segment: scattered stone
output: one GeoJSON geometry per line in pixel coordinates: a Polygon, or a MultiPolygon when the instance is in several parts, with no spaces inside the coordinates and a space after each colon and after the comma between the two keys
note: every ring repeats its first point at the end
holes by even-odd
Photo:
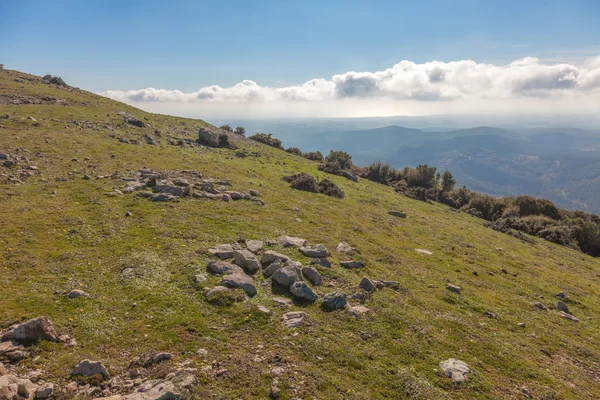
{"type": "Polygon", "coordinates": [[[567,304],[561,301],[558,301],[556,304],[557,310],[563,312],[570,314],[567,304]]]}
{"type": "Polygon", "coordinates": [[[74,289],[65,295],[69,298],[72,299],[76,299],[82,297],[88,297],[88,295],[85,291],[78,289],[74,289]]]}
{"type": "Polygon", "coordinates": [[[392,211],[388,211],[388,213],[389,215],[401,218],[406,218],[407,216],[407,214],[403,212],[397,211],[390,210],[392,211]]]}
{"type": "Polygon", "coordinates": [[[167,201],[172,201],[177,200],[178,197],[168,193],[158,193],[160,194],[153,195],[148,198],[152,201],[160,202],[167,201]]]}
{"type": "Polygon", "coordinates": [[[303,324],[304,320],[307,318],[307,314],[305,312],[299,311],[292,311],[294,312],[289,312],[283,315],[283,323],[286,327],[291,328],[297,327],[303,324]]]}
{"type": "Polygon", "coordinates": [[[205,349],[201,348],[197,350],[197,354],[202,357],[204,357],[208,355],[208,351],[205,349]]]}
{"type": "Polygon", "coordinates": [[[288,236],[282,236],[278,238],[278,240],[279,244],[284,247],[302,247],[306,245],[307,241],[304,239],[288,236]]]}
{"type": "Polygon", "coordinates": [[[443,372],[445,376],[455,382],[462,382],[467,380],[470,370],[467,364],[462,361],[457,359],[452,358],[447,360],[446,360],[439,363],[439,367],[443,372]]]}
{"type": "Polygon", "coordinates": [[[322,307],[327,310],[335,310],[340,309],[345,307],[347,303],[346,297],[347,297],[345,293],[341,292],[333,292],[335,293],[330,293],[325,296],[322,303],[322,307]]]}
{"type": "Polygon", "coordinates": [[[255,295],[257,291],[254,285],[254,280],[249,276],[243,273],[236,273],[232,274],[223,276],[221,281],[221,285],[232,288],[240,288],[244,290],[247,294],[247,295],[251,297],[255,295]]]}
{"type": "Polygon", "coordinates": [[[564,299],[568,297],[567,293],[563,291],[558,292],[555,296],[555,297],[562,299],[564,299]]]}
{"type": "Polygon", "coordinates": [[[258,240],[249,240],[247,241],[246,242],[246,248],[255,254],[261,251],[262,251],[264,245],[262,241],[258,240]]]}
{"type": "Polygon", "coordinates": [[[395,281],[394,281],[374,280],[373,282],[377,287],[379,289],[386,288],[398,289],[400,286],[399,282],[395,281]]]}
{"type": "Polygon", "coordinates": [[[255,255],[251,251],[247,250],[235,250],[234,253],[234,263],[240,267],[248,273],[252,274],[256,272],[260,269],[261,265],[259,261],[255,255]]]}
{"type": "Polygon", "coordinates": [[[204,282],[206,282],[208,278],[205,274],[202,273],[194,275],[194,283],[198,284],[204,282]]]}
{"type": "Polygon", "coordinates": [[[286,287],[290,287],[294,283],[302,280],[299,269],[296,267],[290,265],[280,268],[273,273],[272,278],[273,280],[282,286],[286,287]]]}
{"type": "Polygon", "coordinates": [[[293,304],[291,300],[286,298],[280,297],[274,297],[273,300],[278,305],[287,307],[291,307],[293,304]]]}
{"type": "Polygon", "coordinates": [[[516,325],[521,328],[525,328],[526,326],[527,325],[523,322],[519,323],[516,325]]]}
{"type": "Polygon", "coordinates": [[[310,264],[313,265],[319,265],[326,268],[331,268],[332,266],[331,262],[326,258],[322,257],[324,258],[313,258],[310,260],[310,264]]]}
{"type": "Polygon", "coordinates": [[[74,376],[78,375],[82,375],[90,377],[97,374],[101,375],[106,378],[110,377],[108,371],[101,361],[92,361],[87,359],[82,361],[73,369],[72,374],[74,376]]]}
{"type": "Polygon", "coordinates": [[[344,242],[341,242],[337,245],[336,250],[337,253],[350,254],[355,252],[355,249],[350,246],[347,242],[343,241],[344,242]]]}
{"type": "Polygon", "coordinates": [[[33,400],[36,392],[37,386],[28,379],[23,379],[13,375],[8,374],[0,377],[0,399],[5,400],[33,400]]]}
{"type": "Polygon", "coordinates": [[[579,319],[569,313],[561,311],[560,310],[560,315],[564,318],[575,322],[579,322],[579,319]]]}
{"type": "Polygon", "coordinates": [[[272,399],[279,399],[280,395],[280,390],[278,387],[278,382],[275,378],[272,382],[271,387],[270,395],[272,399]]]}
{"type": "Polygon", "coordinates": [[[376,290],[376,287],[374,283],[369,278],[365,276],[361,280],[358,286],[360,288],[366,291],[367,292],[372,292],[376,290]]]}
{"type": "Polygon", "coordinates": [[[285,255],[272,251],[269,250],[264,252],[261,258],[261,262],[263,265],[270,264],[275,261],[277,260],[281,260],[284,262],[289,260],[289,257],[285,255]]]}
{"type": "Polygon", "coordinates": [[[329,256],[329,253],[325,246],[321,244],[317,244],[315,245],[308,246],[302,247],[300,248],[300,252],[304,255],[308,257],[317,258],[325,257],[329,256]]]}
{"type": "Polygon", "coordinates": [[[461,288],[455,285],[451,284],[446,284],[446,289],[450,291],[455,293],[460,294],[461,290],[461,288]]]}
{"type": "Polygon", "coordinates": [[[365,316],[366,314],[370,312],[370,310],[366,307],[362,305],[358,305],[351,307],[348,309],[348,313],[352,316],[356,318],[361,318],[365,316]]]}
{"type": "Polygon", "coordinates": [[[215,246],[208,249],[208,252],[212,255],[216,256],[220,259],[229,259],[234,257],[234,251],[233,247],[229,244],[222,244],[215,246]]]}
{"type": "Polygon", "coordinates": [[[129,211],[128,210],[125,214],[126,217],[131,217],[132,215],[133,214],[129,211]]]}
{"type": "Polygon", "coordinates": [[[251,196],[256,197],[260,196],[260,194],[257,190],[251,189],[250,188],[249,192],[251,196]]]}
{"type": "Polygon", "coordinates": [[[58,336],[52,323],[47,318],[42,316],[22,323],[11,326],[4,334],[1,339],[2,341],[15,340],[21,342],[36,342],[40,340],[44,340],[58,342],[59,340],[58,336]]]}
{"type": "Polygon", "coordinates": [[[208,263],[207,268],[208,272],[217,275],[231,274],[238,273],[244,273],[243,269],[236,265],[227,262],[221,261],[217,261],[213,260],[208,263]]]}
{"type": "Polygon", "coordinates": [[[315,286],[320,286],[322,283],[322,278],[318,271],[314,268],[310,267],[303,267],[302,269],[302,273],[305,278],[315,286]]]}
{"type": "Polygon", "coordinates": [[[428,255],[432,255],[434,254],[430,251],[422,249],[415,249],[416,252],[420,254],[428,255]]]}
{"type": "Polygon", "coordinates": [[[144,367],[148,368],[149,367],[154,364],[158,364],[164,361],[171,360],[173,357],[171,353],[165,352],[160,352],[156,354],[148,357],[147,357],[144,362],[144,367]]]}
{"type": "Polygon", "coordinates": [[[365,267],[365,263],[361,261],[341,261],[340,264],[343,268],[352,269],[364,268],[365,267]]]}
{"type": "Polygon", "coordinates": [[[266,279],[267,278],[271,277],[274,273],[282,267],[281,262],[280,260],[275,260],[277,261],[272,262],[269,266],[263,269],[263,275],[266,279]]]}
{"type": "Polygon", "coordinates": [[[8,372],[6,368],[1,362],[0,365],[0,376],[3,376],[8,374],[8,372]]]}
{"type": "Polygon", "coordinates": [[[487,317],[492,319],[496,319],[497,317],[498,316],[494,313],[488,310],[489,311],[485,311],[483,315],[487,317]]]}
{"type": "Polygon", "coordinates": [[[542,310],[547,310],[547,307],[542,304],[543,303],[536,302],[532,304],[534,305],[532,306],[534,306],[539,309],[542,310]]]}
{"type": "Polygon", "coordinates": [[[295,281],[290,287],[290,292],[295,296],[301,299],[306,300],[312,302],[318,299],[317,295],[305,282],[299,281],[295,281]]]}
{"type": "Polygon", "coordinates": [[[264,314],[271,314],[271,310],[262,305],[258,305],[257,308],[258,310],[264,314]]]}

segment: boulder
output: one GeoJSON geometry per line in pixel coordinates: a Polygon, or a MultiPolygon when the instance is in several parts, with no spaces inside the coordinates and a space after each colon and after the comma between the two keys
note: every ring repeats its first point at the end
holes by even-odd
{"type": "Polygon", "coordinates": [[[305,246],[307,241],[304,239],[288,236],[282,236],[278,238],[278,240],[279,244],[284,247],[301,247],[305,246]]]}
{"type": "Polygon", "coordinates": [[[266,279],[267,278],[271,277],[274,273],[282,267],[281,261],[279,260],[275,260],[277,261],[272,262],[269,266],[263,269],[263,275],[266,279]]]}
{"type": "Polygon", "coordinates": [[[160,184],[161,185],[157,184],[158,185],[155,185],[153,190],[162,194],[169,194],[176,197],[180,197],[189,194],[189,189],[174,185],[170,184],[164,184],[166,185],[160,184]]]}
{"type": "Polygon", "coordinates": [[[74,367],[73,372],[72,370],[72,375],[76,376],[77,375],[81,375],[90,377],[94,375],[101,375],[107,378],[110,376],[106,368],[101,361],[92,361],[87,359],[82,361],[74,367]]]}
{"type": "Polygon", "coordinates": [[[227,262],[221,261],[217,261],[213,260],[208,263],[207,268],[208,272],[216,275],[220,275],[238,273],[244,273],[243,269],[236,265],[227,262]]]}
{"type": "Polygon", "coordinates": [[[336,252],[339,253],[346,254],[350,254],[354,252],[356,250],[350,246],[347,242],[343,241],[338,244],[336,248],[336,252]]]}
{"type": "Polygon", "coordinates": [[[233,247],[229,244],[219,244],[219,245],[209,248],[208,251],[210,254],[215,256],[219,258],[220,259],[229,259],[234,257],[234,251],[233,247]]]}
{"type": "Polygon", "coordinates": [[[564,318],[575,322],[579,322],[579,319],[569,313],[568,313],[561,311],[560,310],[560,315],[564,318]]]}
{"type": "Polygon", "coordinates": [[[315,258],[325,257],[329,256],[329,253],[325,246],[321,244],[315,244],[317,245],[305,246],[300,248],[300,252],[304,255],[308,257],[315,258]]]}
{"type": "Polygon", "coordinates": [[[445,376],[455,382],[462,382],[468,379],[468,375],[470,372],[468,365],[462,361],[457,359],[452,358],[447,360],[446,360],[439,363],[439,366],[445,376]]]}
{"type": "Polygon", "coordinates": [[[264,252],[261,258],[261,263],[264,265],[270,264],[276,260],[281,260],[284,262],[290,259],[289,258],[289,257],[285,255],[272,251],[269,250],[264,252]]]}
{"type": "Polygon", "coordinates": [[[348,314],[356,318],[361,318],[365,316],[366,314],[370,312],[370,310],[366,307],[362,305],[355,305],[357,306],[350,307],[348,310],[348,314]]]}
{"type": "Polygon", "coordinates": [[[318,297],[316,293],[304,282],[300,281],[295,281],[290,287],[290,292],[299,299],[306,300],[311,302],[316,301],[318,297]]]}
{"type": "Polygon", "coordinates": [[[345,307],[347,303],[346,294],[342,292],[334,292],[326,295],[323,300],[322,307],[327,310],[335,310],[340,309],[345,307]]]}
{"type": "Polygon", "coordinates": [[[332,266],[331,262],[326,258],[322,257],[324,258],[313,258],[310,260],[310,264],[313,265],[319,265],[326,268],[331,268],[332,266]]]}
{"type": "Polygon", "coordinates": [[[562,302],[563,301],[558,301],[556,304],[556,306],[557,310],[562,312],[569,313],[569,309],[566,303],[562,302]]]}
{"type": "Polygon", "coordinates": [[[248,250],[235,250],[234,253],[234,263],[240,267],[248,273],[252,274],[256,272],[260,269],[261,265],[258,259],[253,253],[248,250]]]}
{"type": "Polygon", "coordinates": [[[403,212],[391,210],[387,212],[389,215],[401,218],[406,218],[407,216],[407,214],[403,212]]]}
{"type": "Polygon", "coordinates": [[[254,253],[258,253],[258,252],[262,251],[264,245],[262,241],[258,240],[249,240],[247,241],[246,242],[246,248],[250,251],[254,253]]]}
{"type": "Polygon", "coordinates": [[[35,394],[35,398],[38,399],[46,399],[51,398],[54,392],[54,384],[52,383],[44,383],[44,384],[38,387],[35,394]]]}
{"type": "Polygon", "coordinates": [[[451,284],[447,284],[446,287],[446,289],[450,291],[455,293],[460,294],[461,290],[461,288],[455,285],[451,284]]]}
{"type": "Polygon", "coordinates": [[[564,299],[568,297],[567,293],[563,291],[558,292],[555,296],[555,297],[562,299],[564,299]]]}
{"type": "Polygon", "coordinates": [[[367,276],[363,277],[359,283],[358,287],[366,291],[367,292],[372,292],[377,289],[375,285],[367,276]]]}
{"type": "Polygon", "coordinates": [[[302,273],[305,278],[315,286],[320,286],[322,283],[322,278],[320,274],[315,268],[309,267],[303,267],[302,269],[302,273]]]}
{"type": "Polygon", "coordinates": [[[287,266],[279,269],[274,272],[272,276],[273,281],[277,282],[278,284],[288,288],[294,283],[302,280],[300,273],[297,267],[291,266],[287,266]]]}
{"type": "Polygon", "coordinates": [[[69,292],[68,292],[66,296],[69,298],[74,299],[82,297],[88,297],[88,295],[85,291],[78,289],[74,289],[69,292]]]}
{"type": "Polygon", "coordinates": [[[340,264],[343,267],[347,269],[353,269],[364,268],[365,266],[364,262],[360,261],[341,261],[340,264]]]}
{"type": "Polygon", "coordinates": [[[211,147],[220,147],[219,133],[205,128],[200,128],[199,130],[197,142],[200,144],[211,147]]]}
{"type": "Polygon", "coordinates": [[[294,312],[289,312],[283,315],[283,323],[286,327],[291,328],[297,327],[302,325],[306,319],[308,315],[304,312],[300,311],[292,311],[294,312]]]}
{"type": "Polygon", "coordinates": [[[247,295],[251,297],[255,295],[257,291],[254,285],[254,280],[249,276],[243,273],[236,273],[232,274],[223,276],[221,281],[221,285],[232,288],[240,288],[244,290],[247,294],[247,295]]]}
{"type": "Polygon", "coordinates": [[[11,326],[4,334],[1,339],[2,341],[15,340],[21,342],[35,342],[43,340],[58,342],[59,338],[53,325],[46,317],[42,316],[22,323],[11,326]]]}

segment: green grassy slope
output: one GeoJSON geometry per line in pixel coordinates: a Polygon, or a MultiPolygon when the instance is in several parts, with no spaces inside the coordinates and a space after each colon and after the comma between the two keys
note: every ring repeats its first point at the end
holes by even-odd
{"type": "MultiPolygon", "coordinates": [[[[382,398],[426,398],[480,399],[523,398],[524,387],[536,398],[600,398],[600,261],[539,239],[530,244],[483,227],[483,221],[441,206],[416,201],[395,193],[388,187],[364,180],[357,183],[318,171],[316,163],[243,139],[237,145],[257,155],[237,159],[233,150],[168,145],[182,138],[194,139],[203,121],[152,114],[82,91],[69,91],[45,85],[35,77],[12,71],[0,72],[0,94],[56,97],[89,105],[0,105],[0,126],[0,152],[24,155],[42,172],[18,185],[0,183],[0,328],[19,320],[47,314],[61,333],[69,333],[79,344],[74,348],[43,342],[36,351],[40,358],[25,359],[22,368],[41,367],[56,382],[66,379],[73,365],[83,358],[101,359],[114,375],[122,373],[135,355],[162,350],[173,352],[176,360],[193,360],[199,368],[205,365],[197,398],[267,398],[271,383],[270,369],[279,355],[285,371],[279,380],[283,398],[361,399],[382,398]],[[351,295],[362,276],[400,281],[401,290],[381,289],[364,303],[374,314],[358,321],[342,311],[326,313],[317,304],[293,306],[308,313],[312,323],[294,330],[283,327],[280,316],[291,309],[276,308],[269,286],[260,285],[261,274],[254,276],[259,290],[255,297],[227,308],[210,305],[191,277],[204,269],[209,258],[206,248],[242,238],[269,240],[285,234],[325,244],[333,254],[333,269],[320,268],[326,284],[315,289],[321,296],[338,288],[351,295]],[[160,171],[195,169],[206,177],[229,179],[238,190],[258,189],[266,204],[263,208],[246,201],[228,202],[190,198],[171,203],[155,203],[132,195],[110,196],[105,194],[126,184],[118,178],[94,179],[99,175],[126,174],[144,167],[160,171]],[[341,200],[291,189],[280,177],[301,171],[334,181],[347,195],[341,200]],[[359,250],[368,267],[356,272],[337,266],[336,244],[344,239],[359,250]],[[463,360],[473,369],[469,381],[456,385],[439,373],[438,362],[453,357],[463,360]],[[569,292],[568,306],[581,323],[567,321],[554,310],[541,311],[531,305],[535,300],[552,307],[560,290],[569,292]],[[153,126],[147,129],[123,125],[119,111],[130,112],[153,126]],[[117,138],[140,138],[145,133],[156,136],[158,145],[120,143],[117,138]],[[92,297],[73,301],[59,294],[74,287],[84,288],[92,297]],[[121,279],[123,265],[139,265],[140,277],[130,282],[121,279]],[[386,214],[391,209],[404,210],[409,218],[400,220],[386,214]],[[460,296],[445,290],[446,282],[463,287],[460,296]],[[273,310],[272,316],[259,313],[258,304],[273,310]],[[432,251],[432,257],[416,253],[415,247],[432,251]],[[201,347],[209,352],[205,359],[195,353],[201,347]],[[228,374],[217,378],[215,370],[228,369],[228,374]],[[497,314],[496,320],[484,316],[486,310],[497,314]]],[[[307,264],[309,260],[296,250],[271,247],[307,264]]],[[[218,277],[210,277],[207,286],[218,285],[218,277]]]]}

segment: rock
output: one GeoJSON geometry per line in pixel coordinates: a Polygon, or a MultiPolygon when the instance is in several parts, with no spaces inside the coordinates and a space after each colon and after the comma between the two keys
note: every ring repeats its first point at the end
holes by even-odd
{"type": "Polygon", "coordinates": [[[297,267],[291,266],[286,266],[279,269],[274,272],[272,276],[273,281],[274,281],[281,285],[285,287],[290,287],[294,283],[302,280],[301,275],[300,277],[300,272],[297,267]]]}
{"type": "Polygon", "coordinates": [[[224,286],[216,286],[207,291],[205,295],[207,299],[211,299],[218,295],[221,292],[226,292],[232,289],[230,289],[224,286]]]}
{"type": "Polygon", "coordinates": [[[498,316],[494,313],[490,311],[486,311],[482,314],[485,316],[492,319],[496,319],[497,317],[498,316]]]}
{"type": "Polygon", "coordinates": [[[160,194],[153,195],[148,198],[152,201],[160,202],[167,201],[172,201],[177,200],[177,197],[171,194],[167,193],[158,193],[160,194]]]}
{"type": "Polygon", "coordinates": [[[365,266],[364,262],[360,261],[341,261],[340,264],[343,267],[349,269],[356,269],[365,267],[365,266]]]}
{"type": "Polygon", "coordinates": [[[74,299],[82,297],[88,297],[88,295],[85,291],[78,289],[74,289],[65,295],[69,298],[74,299]]]}
{"type": "Polygon", "coordinates": [[[534,305],[532,306],[534,306],[539,309],[542,310],[547,310],[547,307],[542,304],[543,303],[536,302],[532,304],[534,305]]]}
{"type": "Polygon", "coordinates": [[[321,244],[317,244],[315,245],[308,246],[302,247],[300,248],[300,252],[304,255],[308,257],[316,258],[325,257],[329,256],[329,253],[325,246],[321,244]]]}
{"type": "Polygon", "coordinates": [[[47,318],[42,316],[10,327],[4,334],[1,339],[2,341],[15,340],[21,342],[36,342],[40,340],[44,340],[58,342],[59,340],[58,336],[52,323],[47,318]]]}
{"type": "Polygon", "coordinates": [[[305,300],[312,302],[318,299],[317,295],[305,282],[299,281],[295,281],[290,287],[290,292],[295,296],[300,299],[305,300]]]}
{"type": "Polygon", "coordinates": [[[204,145],[211,147],[220,147],[219,137],[219,133],[213,131],[205,128],[200,128],[199,130],[197,142],[204,145]]]}
{"type": "Polygon", "coordinates": [[[303,267],[302,269],[302,273],[305,278],[315,286],[319,286],[322,285],[322,278],[318,271],[314,268],[310,267],[303,267]]]}
{"type": "Polygon", "coordinates": [[[560,310],[560,315],[564,318],[575,322],[579,322],[579,319],[569,313],[561,311],[560,310]]]}
{"type": "Polygon", "coordinates": [[[354,252],[356,250],[355,249],[351,247],[348,243],[344,241],[345,242],[341,242],[337,245],[336,250],[337,253],[350,254],[354,252]]]}
{"type": "Polygon", "coordinates": [[[439,363],[440,368],[447,378],[448,378],[455,382],[462,382],[468,379],[468,375],[470,372],[468,365],[462,361],[457,359],[452,358],[439,363]]]}
{"type": "Polygon", "coordinates": [[[261,251],[262,251],[264,245],[262,241],[258,240],[249,240],[247,241],[246,242],[246,248],[255,254],[261,251]]]}
{"type": "Polygon", "coordinates": [[[173,179],[173,184],[177,186],[184,187],[190,186],[189,182],[187,179],[179,177],[173,179]]]}
{"type": "Polygon", "coordinates": [[[101,375],[106,378],[109,378],[109,374],[108,371],[101,361],[92,361],[87,359],[82,361],[73,369],[72,374],[74,376],[78,375],[82,375],[90,377],[97,374],[101,375]]]}
{"type": "Polygon", "coordinates": [[[460,294],[461,290],[461,288],[455,285],[451,284],[446,284],[446,289],[450,291],[455,293],[460,294]]]}
{"type": "Polygon", "coordinates": [[[307,241],[304,239],[288,236],[282,236],[278,238],[278,240],[279,244],[284,247],[301,247],[305,246],[307,241]]]}
{"type": "Polygon", "coordinates": [[[369,278],[365,276],[366,277],[363,277],[359,283],[358,287],[366,291],[367,292],[372,292],[376,290],[376,287],[374,283],[369,278]]]}
{"type": "Polygon", "coordinates": [[[348,313],[352,316],[356,318],[361,318],[365,316],[366,314],[370,312],[370,310],[366,307],[362,305],[358,305],[351,307],[348,309],[348,313]]]}
{"type": "Polygon", "coordinates": [[[266,279],[267,278],[271,277],[274,273],[282,267],[280,260],[276,260],[263,270],[263,275],[266,279]]]}
{"type": "Polygon", "coordinates": [[[177,389],[174,383],[167,380],[168,381],[148,381],[139,387],[137,391],[126,395],[116,395],[114,396],[97,398],[97,400],[172,400],[181,399],[181,395],[177,389]]]}
{"type": "Polygon", "coordinates": [[[407,216],[407,214],[403,212],[390,210],[388,213],[389,215],[401,218],[406,218],[407,216]]]}
{"type": "Polygon", "coordinates": [[[180,187],[175,185],[167,184],[156,184],[153,189],[156,192],[158,192],[162,194],[168,194],[176,197],[180,197],[189,194],[189,189],[180,187]]]}
{"type": "Polygon", "coordinates": [[[289,312],[283,315],[283,323],[286,327],[291,328],[297,327],[303,324],[306,318],[307,318],[307,314],[305,312],[299,311],[292,311],[294,312],[289,312]]]}
{"type": "Polygon", "coordinates": [[[228,194],[231,198],[231,199],[235,201],[241,200],[245,197],[244,196],[242,193],[234,191],[229,191],[225,193],[228,194]]]}
{"type": "Polygon", "coordinates": [[[251,196],[256,197],[260,196],[260,194],[257,190],[251,189],[250,188],[249,192],[251,196]]]}
{"type": "Polygon", "coordinates": [[[557,310],[562,312],[569,313],[569,309],[566,303],[562,302],[563,301],[558,301],[556,304],[556,306],[557,310]]]}
{"type": "Polygon", "coordinates": [[[394,281],[374,280],[373,282],[379,290],[385,287],[387,288],[391,288],[396,289],[400,287],[399,282],[395,281],[394,281]]]}
{"type": "Polygon", "coordinates": [[[8,374],[0,377],[0,400],[33,400],[36,392],[37,386],[28,379],[23,379],[13,375],[8,374]]]}
{"type": "Polygon", "coordinates": [[[562,299],[564,299],[568,297],[567,293],[563,291],[558,292],[555,296],[555,297],[562,299]]]}
{"type": "Polygon", "coordinates": [[[233,247],[229,244],[222,244],[215,246],[208,249],[208,252],[212,255],[216,256],[220,259],[229,259],[234,257],[234,251],[233,247]]]}
{"type": "Polygon", "coordinates": [[[159,352],[152,357],[152,361],[151,364],[156,364],[160,363],[164,361],[171,360],[173,357],[171,353],[165,352],[159,352]]]}
{"type": "Polygon", "coordinates": [[[346,294],[342,292],[333,292],[335,293],[330,293],[325,296],[322,303],[322,307],[327,310],[335,310],[340,309],[345,307],[347,303],[346,294]]]}
{"type": "Polygon", "coordinates": [[[243,269],[236,265],[227,262],[221,261],[217,261],[213,260],[208,263],[207,268],[208,272],[216,275],[220,275],[238,273],[244,273],[243,269]]]}
{"type": "Polygon", "coordinates": [[[289,260],[289,257],[285,255],[272,251],[269,250],[264,252],[261,258],[261,263],[264,265],[269,264],[277,260],[281,260],[284,262],[289,260]]]}
{"type": "Polygon", "coordinates": [[[236,273],[232,274],[223,276],[221,281],[221,285],[232,288],[240,288],[244,290],[247,294],[247,295],[251,297],[255,295],[257,291],[254,285],[254,280],[249,276],[243,273],[236,273]]]}
{"type": "Polygon", "coordinates": [[[49,398],[53,395],[54,391],[54,384],[52,383],[46,383],[38,387],[35,394],[35,398],[38,399],[45,399],[49,398]]]}
{"type": "Polygon", "coordinates": [[[287,298],[281,297],[275,297],[274,296],[273,301],[279,306],[291,307],[293,304],[291,300],[287,298]]]}
{"type": "Polygon", "coordinates": [[[201,348],[199,349],[198,349],[196,353],[200,356],[203,357],[207,356],[208,355],[208,351],[205,349],[201,348]]]}
{"type": "Polygon", "coordinates": [[[420,254],[427,255],[432,255],[434,254],[430,251],[422,249],[415,249],[416,252],[420,254]]]}
{"type": "Polygon", "coordinates": [[[326,268],[331,268],[332,265],[330,261],[326,258],[313,258],[310,260],[310,264],[313,265],[319,265],[326,268]]]}
{"type": "Polygon", "coordinates": [[[222,196],[222,200],[226,202],[230,202],[231,198],[228,194],[223,194],[222,196]]]}
{"type": "Polygon", "coordinates": [[[234,263],[240,267],[246,272],[252,274],[256,272],[260,269],[261,265],[259,261],[255,255],[251,251],[247,250],[235,250],[234,253],[234,263]]]}
{"type": "Polygon", "coordinates": [[[133,214],[129,211],[128,210],[125,214],[126,217],[131,217],[132,215],[133,214]]]}
{"type": "Polygon", "coordinates": [[[3,367],[5,366],[0,362],[0,376],[3,376],[8,374],[8,372],[6,368],[7,367],[3,367]]]}
{"type": "Polygon", "coordinates": [[[208,278],[205,274],[202,273],[194,275],[194,283],[198,284],[199,283],[206,282],[208,278]]]}
{"type": "Polygon", "coordinates": [[[266,314],[271,314],[271,310],[262,305],[258,305],[257,308],[261,313],[266,314]]]}
{"type": "Polygon", "coordinates": [[[271,388],[270,395],[272,399],[279,399],[280,395],[280,390],[278,387],[278,381],[275,379],[273,379],[271,386],[271,388]]]}
{"type": "Polygon", "coordinates": [[[10,362],[15,362],[19,361],[24,358],[25,358],[26,354],[24,352],[24,347],[20,345],[15,341],[9,340],[10,341],[0,342],[0,358],[6,359],[10,362]]]}

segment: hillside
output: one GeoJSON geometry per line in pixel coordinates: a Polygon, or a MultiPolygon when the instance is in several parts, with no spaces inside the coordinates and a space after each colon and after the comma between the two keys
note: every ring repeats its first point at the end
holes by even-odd
{"type": "Polygon", "coordinates": [[[280,391],[280,399],[369,399],[378,398],[441,399],[600,399],[600,260],[537,238],[524,241],[484,227],[484,221],[441,205],[417,201],[394,192],[392,188],[362,179],[358,183],[317,170],[317,163],[231,134],[229,139],[238,149],[211,148],[195,144],[200,128],[214,129],[204,121],[151,114],[81,90],[45,83],[41,78],[14,71],[0,71],[0,150],[12,163],[0,163],[0,329],[6,334],[12,324],[42,316],[48,317],[59,335],[71,336],[61,342],[42,340],[21,349],[23,359],[3,363],[9,375],[55,383],[55,398],[115,396],[119,399],[157,398],[128,395],[145,387],[158,391],[172,384],[187,397],[201,399],[266,398],[280,391]],[[223,279],[207,272],[212,248],[220,244],[236,244],[258,252],[251,240],[264,242],[264,251],[277,251],[306,266],[312,261],[295,247],[284,247],[276,240],[283,235],[305,239],[311,244],[322,244],[329,250],[331,266],[312,265],[322,277],[322,285],[307,284],[320,297],[316,302],[300,301],[259,272],[252,276],[256,294],[246,299],[241,288],[207,299],[207,289],[219,286],[223,279]],[[346,194],[343,199],[292,189],[281,177],[302,172],[334,182],[346,194]],[[166,202],[152,201],[144,179],[177,181],[190,195],[166,202]],[[463,361],[471,369],[465,382],[455,382],[443,374],[438,363],[455,358],[463,361]],[[73,368],[84,359],[99,360],[108,369],[88,378],[72,377],[73,368]],[[328,312],[321,304],[327,294],[346,292],[348,307],[328,312]],[[367,293],[357,287],[364,276],[374,280],[399,282],[367,293]],[[131,361],[161,352],[170,352],[170,360],[139,366],[131,361]],[[299,327],[288,327],[283,323],[287,312],[307,313],[299,327]],[[563,290],[570,314],[558,312],[556,294],[563,290]],[[350,255],[336,250],[343,240],[356,250],[350,255]],[[364,268],[343,268],[342,261],[363,261],[364,268]],[[246,193],[259,192],[235,202],[233,191],[246,193]],[[66,295],[76,288],[88,294],[74,299],[66,295]],[[390,215],[390,210],[406,212],[406,219],[390,215]],[[353,316],[361,311],[359,304],[369,309],[365,316],[353,316]],[[446,288],[448,284],[462,288],[458,294],[446,288]]]}

